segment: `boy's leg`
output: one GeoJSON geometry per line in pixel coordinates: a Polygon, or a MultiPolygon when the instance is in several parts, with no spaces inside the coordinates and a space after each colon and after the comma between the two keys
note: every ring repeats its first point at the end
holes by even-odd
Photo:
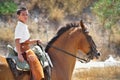
{"type": "Polygon", "coordinates": [[[44,78],[44,75],[42,66],[39,61],[37,57],[31,49],[30,49],[26,51],[26,57],[28,62],[30,66],[30,67],[34,80],[40,80],[44,78]]]}

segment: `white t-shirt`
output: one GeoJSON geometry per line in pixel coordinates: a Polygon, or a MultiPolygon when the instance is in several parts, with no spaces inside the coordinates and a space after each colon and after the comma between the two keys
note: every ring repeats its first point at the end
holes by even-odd
{"type": "Polygon", "coordinates": [[[15,39],[20,39],[20,43],[22,43],[29,39],[30,38],[30,34],[28,28],[29,27],[25,24],[19,21],[18,21],[17,25],[15,29],[15,39]]]}

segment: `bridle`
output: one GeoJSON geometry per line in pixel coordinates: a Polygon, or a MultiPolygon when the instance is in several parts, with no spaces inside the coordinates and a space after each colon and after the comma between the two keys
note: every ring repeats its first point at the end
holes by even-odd
{"type": "Polygon", "coordinates": [[[100,56],[100,52],[99,54],[97,50],[96,51],[97,46],[96,45],[92,39],[93,38],[89,35],[87,34],[89,33],[86,29],[82,29],[82,31],[86,38],[90,46],[90,50],[87,54],[88,58],[86,58],[90,60],[93,59],[95,56],[98,60],[98,56],[100,56]],[[96,53],[96,54],[95,55],[95,53],[96,53]],[[98,54],[97,55],[97,53],[98,53],[98,54]]]}
{"type": "Polygon", "coordinates": [[[85,63],[90,62],[88,60],[84,59],[72,54],[72,53],[64,50],[55,46],[50,45],[46,45],[53,48],[59,51],[63,52],[68,55],[78,59],[79,61],[83,63],[84,61],[85,63]]]}
{"type": "MultiPolygon", "coordinates": [[[[87,39],[90,46],[90,50],[87,54],[87,59],[84,59],[72,54],[72,53],[64,50],[55,46],[47,44],[47,45],[48,46],[53,48],[66,54],[73,57],[77,58],[80,62],[85,63],[89,62],[92,58],[93,59],[94,56],[98,58],[98,55],[93,53],[97,52],[95,43],[94,42],[91,37],[91,36],[88,35],[88,31],[87,33],[86,30],[82,30],[85,36],[86,36],[86,40],[87,39]]],[[[45,44],[41,44],[44,45],[46,46],[45,44]]]]}

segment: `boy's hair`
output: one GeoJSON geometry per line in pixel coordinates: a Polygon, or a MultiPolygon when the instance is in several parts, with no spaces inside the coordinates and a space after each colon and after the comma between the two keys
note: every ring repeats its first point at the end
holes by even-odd
{"type": "Polygon", "coordinates": [[[28,9],[24,7],[21,7],[21,8],[17,10],[17,15],[20,15],[21,11],[26,11],[28,9]]]}

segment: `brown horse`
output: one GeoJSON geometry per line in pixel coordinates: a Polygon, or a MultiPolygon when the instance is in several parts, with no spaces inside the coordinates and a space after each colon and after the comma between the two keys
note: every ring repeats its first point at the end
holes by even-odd
{"type": "Polygon", "coordinates": [[[10,67],[9,67],[5,57],[0,56],[0,80],[28,80],[29,76],[29,73],[26,73],[26,72],[21,75],[18,79],[15,79],[10,69],[10,67]]]}
{"type": "MultiPolygon", "coordinates": [[[[88,61],[94,58],[95,56],[97,59],[100,54],[99,54],[96,48],[96,46],[90,35],[89,35],[87,31],[86,33],[86,28],[83,23],[82,21],[79,23],[75,23],[67,24],[66,27],[61,28],[58,32],[56,36],[49,42],[46,48],[46,51],[49,55],[51,59],[53,64],[51,80],[71,80],[72,73],[74,68],[76,59],[75,57],[77,54],[79,49],[80,50],[85,54],[86,54],[87,58],[86,62],[87,61],[88,61]]],[[[0,80],[15,80],[6,61],[5,58],[0,57],[0,62],[4,64],[1,64],[0,66],[0,80]]],[[[23,80],[28,80],[28,75],[27,73],[23,73],[25,74],[23,75],[18,79],[23,80]],[[20,79],[21,78],[23,79],[20,79]]]]}
{"type": "Polygon", "coordinates": [[[66,27],[61,28],[58,32],[56,37],[55,37],[49,42],[47,47],[46,48],[46,52],[50,54],[49,55],[53,63],[53,67],[54,66],[52,70],[52,80],[71,80],[71,78],[75,64],[76,58],[67,54],[64,53],[68,53],[76,56],[78,51],[79,50],[80,50],[87,55],[88,60],[93,59],[95,56],[97,59],[100,54],[99,54],[96,48],[96,46],[90,35],[89,36],[87,30],[82,21],[81,20],[80,25],[76,23],[70,24],[66,25],[66,27]]]}

